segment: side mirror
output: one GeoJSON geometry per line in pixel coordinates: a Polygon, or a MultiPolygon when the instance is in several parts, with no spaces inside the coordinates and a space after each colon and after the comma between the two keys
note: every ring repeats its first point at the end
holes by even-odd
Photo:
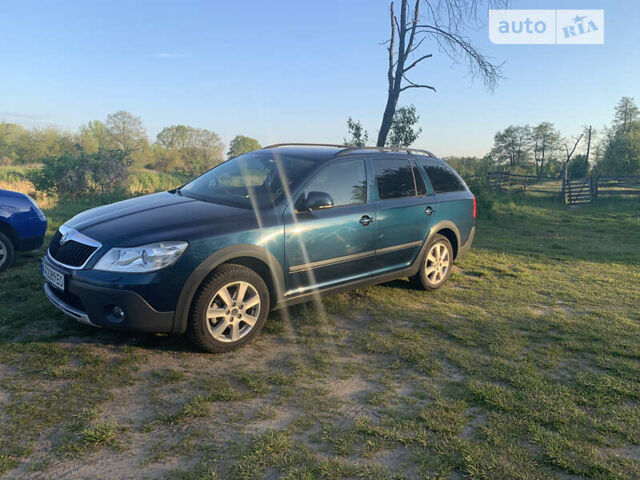
{"type": "Polygon", "coordinates": [[[314,210],[332,208],[334,204],[333,200],[329,194],[325,192],[312,191],[307,194],[306,198],[302,204],[302,210],[314,210]]]}

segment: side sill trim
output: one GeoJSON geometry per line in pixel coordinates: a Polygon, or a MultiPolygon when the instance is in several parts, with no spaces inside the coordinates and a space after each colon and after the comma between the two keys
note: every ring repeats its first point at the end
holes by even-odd
{"type": "Polygon", "coordinates": [[[403,244],[396,245],[377,250],[374,252],[377,254],[383,254],[395,251],[422,245],[423,241],[419,240],[420,241],[416,241],[403,244]]]}
{"type": "Polygon", "coordinates": [[[377,250],[373,250],[365,252],[328,259],[289,267],[289,273],[296,273],[322,267],[338,264],[375,255],[384,254],[399,250],[418,246],[424,243],[420,240],[416,241],[392,246],[377,250]]]}
{"type": "Polygon", "coordinates": [[[293,266],[289,268],[289,273],[296,273],[309,270],[316,268],[332,265],[354,260],[363,258],[375,255],[377,251],[373,250],[371,251],[363,252],[355,254],[338,257],[333,258],[309,263],[293,266]]]}

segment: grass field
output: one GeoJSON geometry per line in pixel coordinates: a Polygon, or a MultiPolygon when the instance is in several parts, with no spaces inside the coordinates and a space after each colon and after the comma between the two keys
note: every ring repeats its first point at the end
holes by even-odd
{"type": "MultiPolygon", "coordinates": [[[[64,317],[47,303],[41,289],[38,260],[42,252],[24,255],[0,279],[0,471],[8,478],[330,479],[345,478],[390,479],[512,479],[557,478],[640,479],[640,202],[629,200],[571,208],[550,200],[505,196],[491,213],[481,212],[475,246],[458,264],[447,286],[436,292],[415,291],[403,280],[325,298],[322,307],[303,305],[290,309],[286,315],[272,314],[259,340],[235,353],[214,356],[196,351],[184,338],[111,332],[85,327],[64,317]]],[[[74,204],[48,211],[50,236],[59,224],[88,205],[74,204]]]]}

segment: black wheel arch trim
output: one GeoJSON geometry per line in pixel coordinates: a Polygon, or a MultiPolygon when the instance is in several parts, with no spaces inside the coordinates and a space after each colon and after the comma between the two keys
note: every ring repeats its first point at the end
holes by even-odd
{"type": "Polygon", "coordinates": [[[275,291],[271,292],[276,300],[272,306],[273,308],[282,301],[284,291],[285,279],[281,265],[271,252],[252,244],[239,244],[226,247],[213,253],[198,265],[188,278],[183,287],[179,297],[175,313],[173,329],[173,333],[184,333],[187,327],[188,319],[193,299],[202,282],[220,265],[242,257],[255,259],[267,265],[271,273],[271,279],[264,279],[272,285],[275,291]]]}
{"type": "Polygon", "coordinates": [[[4,233],[12,243],[15,249],[17,250],[20,242],[20,238],[16,230],[12,225],[0,218],[0,233],[4,233]]]}
{"type": "Polygon", "coordinates": [[[452,222],[448,220],[442,220],[437,223],[432,227],[431,231],[426,240],[425,245],[430,241],[433,236],[438,233],[443,229],[447,229],[451,230],[454,234],[456,238],[457,246],[457,253],[454,258],[458,258],[460,251],[461,246],[462,248],[460,233],[458,227],[452,222]]]}

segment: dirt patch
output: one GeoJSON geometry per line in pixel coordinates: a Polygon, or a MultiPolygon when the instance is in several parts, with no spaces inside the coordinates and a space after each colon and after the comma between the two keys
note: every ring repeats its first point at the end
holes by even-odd
{"type": "Polygon", "coordinates": [[[467,411],[467,415],[472,416],[471,422],[464,426],[460,436],[465,439],[469,439],[473,438],[478,428],[482,425],[486,424],[487,420],[487,415],[483,413],[479,413],[477,409],[473,408],[467,411]]]}

